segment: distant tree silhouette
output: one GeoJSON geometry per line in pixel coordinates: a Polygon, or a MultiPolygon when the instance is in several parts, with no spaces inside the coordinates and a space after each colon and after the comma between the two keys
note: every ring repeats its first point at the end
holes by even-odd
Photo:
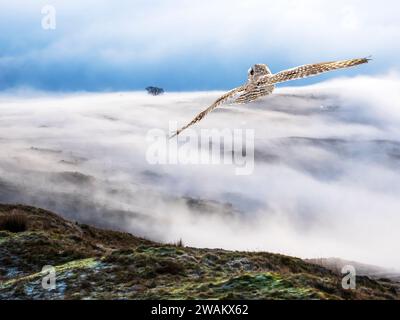
{"type": "Polygon", "coordinates": [[[161,88],[150,86],[146,88],[147,92],[152,95],[156,96],[164,93],[164,90],[161,88]]]}

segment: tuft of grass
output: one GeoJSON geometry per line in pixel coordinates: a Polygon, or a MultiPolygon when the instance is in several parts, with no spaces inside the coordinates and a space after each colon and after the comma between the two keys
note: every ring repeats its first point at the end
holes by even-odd
{"type": "Polygon", "coordinates": [[[183,275],[185,271],[185,267],[181,264],[172,260],[168,259],[163,259],[165,260],[160,261],[158,265],[159,266],[155,268],[155,272],[158,274],[162,274],[179,275],[183,275]]]}
{"type": "Polygon", "coordinates": [[[173,244],[173,246],[180,248],[181,248],[185,247],[183,241],[181,237],[178,241],[173,244]]]}
{"type": "Polygon", "coordinates": [[[26,231],[28,227],[28,220],[26,215],[18,212],[19,211],[13,210],[11,214],[0,216],[0,230],[7,231],[14,233],[17,233],[26,231]]]}

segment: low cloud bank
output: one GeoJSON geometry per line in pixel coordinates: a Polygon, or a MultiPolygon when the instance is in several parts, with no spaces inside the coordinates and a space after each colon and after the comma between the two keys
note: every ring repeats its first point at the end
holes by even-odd
{"type": "Polygon", "coordinates": [[[400,221],[400,79],[396,76],[344,78],[306,87],[278,89],[274,95],[248,105],[226,106],[210,114],[196,128],[238,128],[255,130],[255,166],[253,175],[237,176],[230,165],[149,165],[145,157],[148,144],[146,137],[148,130],[156,128],[167,130],[169,120],[183,125],[218,96],[219,92],[170,93],[157,97],[127,92],[116,93],[60,95],[3,93],[0,98],[0,201],[31,204],[57,211],[70,218],[129,231],[152,239],[169,242],[182,238],[186,245],[278,252],[303,257],[319,257],[334,256],[400,269],[400,234],[398,230],[400,221]]]}

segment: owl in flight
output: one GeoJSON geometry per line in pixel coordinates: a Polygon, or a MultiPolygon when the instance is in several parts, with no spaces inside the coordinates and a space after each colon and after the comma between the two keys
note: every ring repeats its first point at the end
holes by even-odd
{"type": "Polygon", "coordinates": [[[289,81],[314,76],[323,73],[339,69],[347,68],[366,63],[371,59],[365,58],[358,58],[360,59],[355,59],[331,62],[326,62],[314,64],[309,64],[286,70],[273,74],[271,72],[267,65],[263,64],[256,64],[248,70],[248,79],[247,83],[239,87],[233,89],[220,97],[209,107],[200,113],[189,123],[177,131],[171,138],[172,138],[178,135],[184,130],[200,121],[209,113],[222,104],[229,100],[234,103],[242,104],[257,100],[259,98],[271,94],[274,89],[276,84],[289,81]]]}

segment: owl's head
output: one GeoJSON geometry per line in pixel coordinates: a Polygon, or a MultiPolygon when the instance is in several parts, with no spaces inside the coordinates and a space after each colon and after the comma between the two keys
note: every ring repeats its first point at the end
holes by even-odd
{"type": "Polygon", "coordinates": [[[267,65],[263,64],[255,64],[255,65],[251,67],[248,71],[248,80],[251,81],[257,80],[259,77],[271,74],[271,72],[267,65]]]}

